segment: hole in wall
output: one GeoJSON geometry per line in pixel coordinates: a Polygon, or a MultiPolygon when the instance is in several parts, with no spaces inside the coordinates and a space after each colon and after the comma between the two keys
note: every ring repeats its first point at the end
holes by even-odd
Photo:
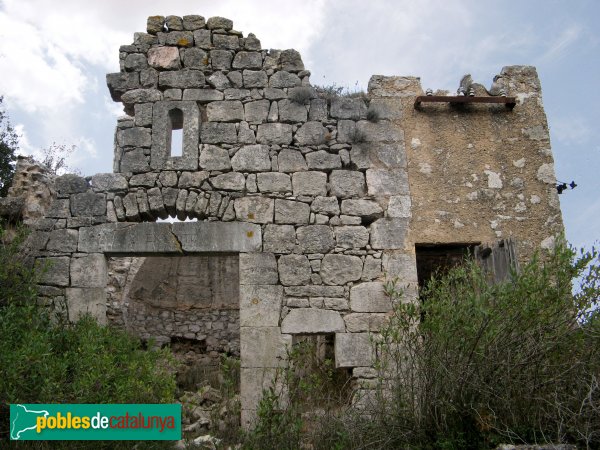
{"type": "Polygon", "coordinates": [[[452,244],[418,244],[415,246],[418,282],[419,288],[423,288],[429,280],[433,277],[443,276],[452,268],[458,265],[467,257],[474,254],[474,250],[478,243],[454,243],[452,244]]]}
{"type": "Polygon", "coordinates": [[[181,157],[183,153],[183,114],[182,110],[178,109],[173,109],[169,111],[170,132],[168,137],[169,141],[168,143],[169,153],[171,157],[181,157]]]}
{"type": "Polygon", "coordinates": [[[294,375],[291,381],[290,394],[293,401],[297,402],[301,409],[312,411],[316,408],[331,408],[335,409],[344,406],[349,405],[352,393],[352,373],[350,368],[335,368],[335,334],[317,334],[315,335],[294,335],[292,341],[292,351],[290,356],[292,361],[294,375]]]}

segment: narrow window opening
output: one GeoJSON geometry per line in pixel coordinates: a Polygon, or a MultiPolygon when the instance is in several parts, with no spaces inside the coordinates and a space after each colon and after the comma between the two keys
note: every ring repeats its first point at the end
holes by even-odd
{"type": "Polygon", "coordinates": [[[171,129],[168,135],[168,143],[169,153],[171,157],[181,157],[183,153],[183,114],[182,110],[178,109],[174,109],[169,112],[170,127],[171,129]]]}

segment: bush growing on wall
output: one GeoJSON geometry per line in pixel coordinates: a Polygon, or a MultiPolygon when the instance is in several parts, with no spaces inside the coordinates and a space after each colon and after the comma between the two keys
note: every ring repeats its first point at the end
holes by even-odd
{"type": "MultiPolygon", "coordinates": [[[[0,379],[0,440],[8,440],[8,404],[13,403],[174,403],[175,389],[174,362],[166,350],[142,350],[139,341],[123,332],[98,325],[92,318],[87,317],[74,324],[65,323],[51,316],[47,309],[36,304],[35,273],[19,260],[19,245],[25,233],[19,232],[16,239],[9,243],[4,240],[4,233],[0,227],[0,324],[0,365],[2,372],[0,379]]],[[[100,448],[105,444],[95,443],[89,448],[100,448]]],[[[107,442],[108,448],[117,448],[114,443],[107,442]]],[[[131,448],[131,443],[124,443],[123,448],[131,448]]]]}

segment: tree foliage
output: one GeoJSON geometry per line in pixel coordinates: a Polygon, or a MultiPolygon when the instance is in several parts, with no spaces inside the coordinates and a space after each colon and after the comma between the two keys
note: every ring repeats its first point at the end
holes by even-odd
{"type": "MultiPolygon", "coordinates": [[[[69,323],[40,303],[36,287],[37,274],[27,265],[22,263],[20,246],[26,234],[22,229],[9,242],[0,226],[0,333],[0,447],[4,447],[2,441],[8,439],[8,406],[12,403],[173,403],[175,391],[175,363],[167,350],[144,350],[139,340],[122,331],[102,326],[90,317],[85,317],[76,323],[69,323]]],[[[88,445],[81,444],[76,448],[131,448],[131,443],[109,443],[103,444],[95,443],[88,445]]]]}
{"type": "Polygon", "coordinates": [[[597,250],[577,254],[562,241],[552,252],[542,258],[538,254],[506,283],[490,285],[482,268],[472,261],[453,269],[444,277],[432,279],[422,293],[422,303],[402,302],[402,292],[392,282],[387,285],[387,293],[398,302],[394,314],[379,343],[380,371],[379,424],[393,432],[390,444],[407,441],[415,448],[493,448],[499,443],[539,444],[548,443],[576,443],[582,448],[597,448],[600,444],[600,298],[600,260],[597,250]],[[574,295],[572,290],[576,278],[581,284],[574,295]]]}
{"type": "Polygon", "coordinates": [[[0,95],[0,197],[6,196],[11,183],[15,168],[16,152],[18,148],[18,136],[11,124],[7,113],[2,106],[3,99],[0,95]]]}

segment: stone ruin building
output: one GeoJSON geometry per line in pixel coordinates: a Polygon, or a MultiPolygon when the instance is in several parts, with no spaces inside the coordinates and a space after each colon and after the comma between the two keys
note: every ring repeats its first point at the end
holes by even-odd
{"type": "Polygon", "coordinates": [[[134,33],[134,43],[119,47],[120,72],[106,75],[112,100],[122,103],[127,115],[117,120],[113,172],[81,177],[74,175],[52,176],[28,159],[20,159],[10,196],[2,201],[2,213],[31,226],[29,249],[37,264],[49,264],[40,291],[49,303],[66,304],[72,321],[86,311],[103,323],[119,326],[160,344],[196,346],[209,355],[226,354],[240,356],[242,421],[247,424],[253,418],[262,389],[285,362],[285,347],[303,336],[320,336],[335,356],[335,366],[361,385],[374,376],[370,333],[377,333],[393,306],[383,292],[383,280],[396,277],[410,300],[416,298],[418,282],[471,249],[492,248],[491,262],[511,239],[509,259],[525,258],[538,248],[551,247],[555,236],[563,230],[548,130],[536,69],[530,66],[503,67],[501,77],[506,97],[425,95],[417,77],[372,75],[366,96],[325,96],[312,87],[300,54],[294,50],[264,50],[256,36],[235,31],[231,20],[218,17],[149,17],[146,32],[134,33]],[[156,221],[170,216],[181,220],[174,223],[156,221]]]}

